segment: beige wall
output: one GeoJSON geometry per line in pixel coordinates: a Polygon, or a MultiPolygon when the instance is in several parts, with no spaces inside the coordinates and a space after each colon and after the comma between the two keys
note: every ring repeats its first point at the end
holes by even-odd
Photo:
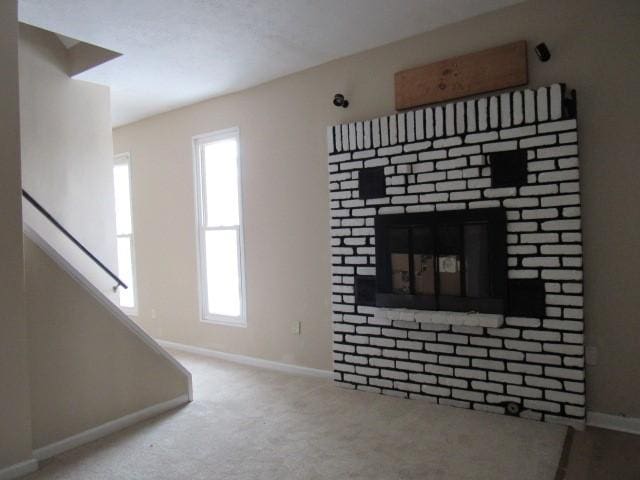
{"type": "Polygon", "coordinates": [[[638,79],[640,75],[640,3],[633,0],[536,0],[475,18],[403,41],[333,62],[250,89],[154,117],[114,130],[115,152],[131,152],[134,178],[134,208],[139,285],[140,321],[152,334],[169,340],[319,368],[331,368],[328,226],[328,204],[325,127],[335,123],[372,118],[393,111],[393,74],[398,70],[521,39],[529,41],[531,86],[562,82],[578,90],[584,226],[587,344],[599,347],[598,365],[588,369],[588,408],[595,411],[640,417],[640,368],[637,361],[640,302],[635,290],[639,277],[640,219],[635,207],[640,204],[637,113],[640,109],[638,79]],[[191,139],[192,135],[238,125],[241,131],[244,190],[248,313],[247,329],[203,324],[198,317],[191,139]],[[538,62],[531,48],[544,40],[554,56],[547,64],[538,62]],[[348,110],[331,107],[333,93],[342,91],[352,103],[348,110]],[[302,320],[302,336],[290,334],[290,323],[302,320]],[[157,319],[151,318],[151,310],[156,309],[157,319]]]}
{"type": "MultiPolygon", "coordinates": [[[[113,151],[110,112],[110,95],[107,87],[71,79],[67,75],[67,51],[53,33],[20,23],[20,96],[23,184],[25,189],[94,254],[109,267],[117,272],[114,206],[113,199],[113,151]]],[[[39,213],[34,213],[29,205],[25,205],[25,217],[27,222],[107,294],[111,294],[112,281],[62,236],[39,213]]]]}
{"type": "Polygon", "coordinates": [[[185,395],[189,389],[189,378],[166,359],[154,351],[120,321],[102,304],[29,239],[25,236],[26,302],[29,336],[29,366],[31,382],[31,411],[34,450],[144,408],[185,395]]]}
{"type": "Polygon", "coordinates": [[[20,197],[20,135],[18,89],[18,54],[17,1],[0,1],[0,183],[0,306],[0,394],[0,471],[5,467],[31,458],[31,441],[27,354],[27,331],[23,305],[24,299],[24,272],[22,256],[22,227],[20,197]]]}

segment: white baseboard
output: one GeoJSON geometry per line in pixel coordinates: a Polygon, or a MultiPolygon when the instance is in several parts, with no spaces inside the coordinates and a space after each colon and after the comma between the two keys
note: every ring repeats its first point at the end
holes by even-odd
{"type": "Polygon", "coordinates": [[[587,412],[587,425],[589,426],[624,432],[633,434],[640,435],[640,418],[619,416],[595,412],[587,412]]]}
{"type": "Polygon", "coordinates": [[[34,458],[0,469],[0,480],[9,480],[14,479],[19,477],[33,472],[38,469],[38,461],[34,458]]]}
{"type": "Polygon", "coordinates": [[[327,379],[333,379],[333,374],[331,371],[312,368],[283,363],[252,357],[237,354],[233,354],[174,342],[157,339],[156,340],[161,346],[189,353],[216,358],[247,365],[290,373],[310,376],[327,379]]]}
{"type": "Polygon", "coordinates": [[[38,460],[43,460],[51,457],[84,444],[98,439],[152,417],[190,402],[189,395],[185,394],[171,400],[157,404],[151,406],[108,422],[72,436],[37,449],[33,451],[34,458],[38,460]]]}

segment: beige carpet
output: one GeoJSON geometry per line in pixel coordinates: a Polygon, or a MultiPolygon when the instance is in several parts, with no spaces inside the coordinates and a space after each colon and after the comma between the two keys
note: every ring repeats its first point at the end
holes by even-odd
{"type": "Polygon", "coordinates": [[[576,431],[573,436],[572,446],[568,460],[567,471],[565,480],[640,480],[640,435],[636,435],[590,427],[583,431],[576,431]]]}
{"type": "Polygon", "coordinates": [[[148,421],[111,436],[68,452],[43,463],[40,471],[25,478],[36,480],[149,479],[229,480],[350,479],[553,480],[557,468],[566,428],[509,417],[434,405],[419,400],[406,400],[337,388],[329,381],[253,368],[197,356],[174,353],[193,372],[195,401],[187,406],[148,421]]]}

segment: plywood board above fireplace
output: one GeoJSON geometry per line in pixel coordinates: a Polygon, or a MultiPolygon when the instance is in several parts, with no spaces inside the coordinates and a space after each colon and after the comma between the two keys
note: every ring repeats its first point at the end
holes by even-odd
{"type": "Polygon", "coordinates": [[[528,83],[527,56],[527,45],[525,40],[445,60],[396,73],[395,78],[395,97],[397,111],[472,95],[524,85],[528,83]]]}

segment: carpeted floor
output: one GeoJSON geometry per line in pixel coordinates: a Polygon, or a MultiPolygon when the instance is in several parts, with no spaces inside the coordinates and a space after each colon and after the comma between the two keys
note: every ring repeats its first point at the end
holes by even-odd
{"type": "Polygon", "coordinates": [[[564,480],[640,480],[640,436],[627,433],[606,430],[598,428],[589,427],[584,431],[578,431],[574,432],[564,480]]]}
{"type": "Polygon", "coordinates": [[[567,428],[515,418],[435,405],[416,400],[406,400],[337,388],[329,381],[253,368],[202,357],[173,352],[193,373],[195,399],[191,404],[41,463],[41,470],[25,478],[33,480],[153,479],[230,480],[400,479],[441,480],[554,480],[567,428]]]}

